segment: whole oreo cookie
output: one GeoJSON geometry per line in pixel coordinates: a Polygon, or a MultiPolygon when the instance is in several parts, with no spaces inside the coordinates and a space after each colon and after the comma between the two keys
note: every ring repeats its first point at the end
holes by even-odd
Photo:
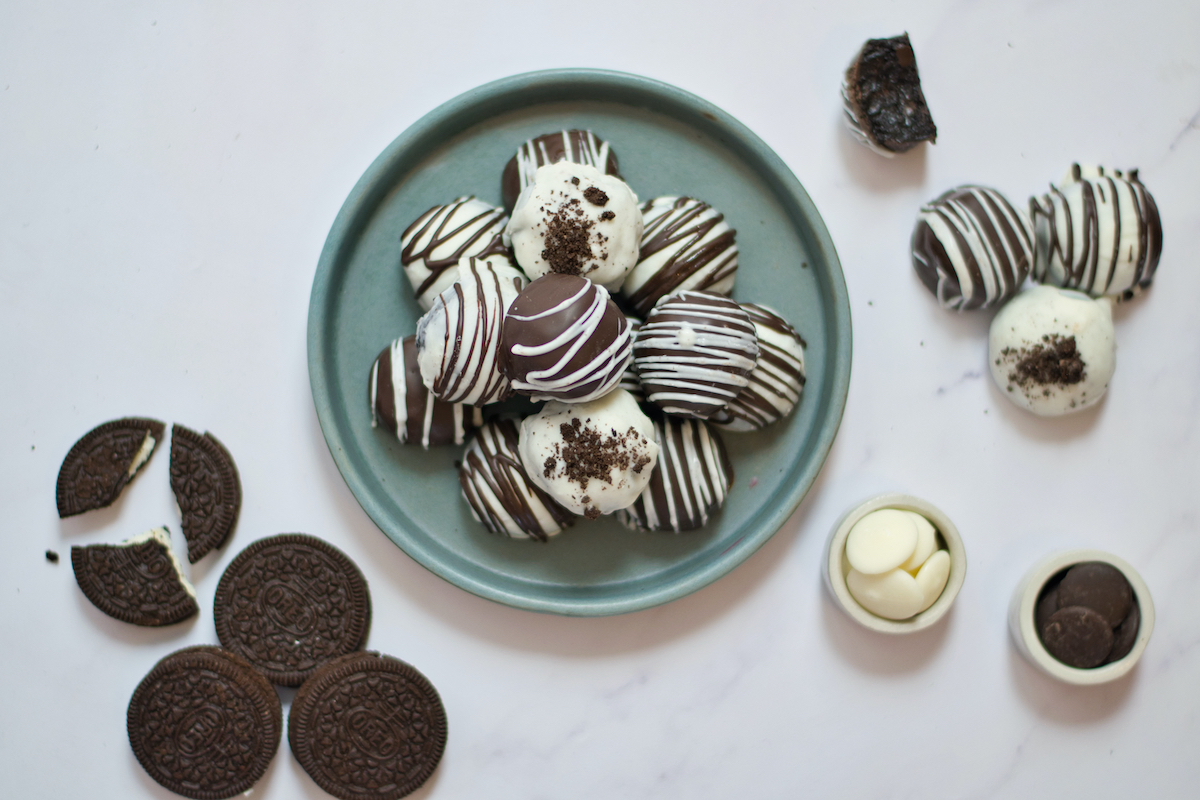
{"type": "Polygon", "coordinates": [[[156,782],[173,792],[197,800],[216,800],[233,797],[250,789],[265,773],[282,737],[282,715],[280,701],[273,687],[242,658],[216,647],[196,647],[179,650],[159,661],[136,688],[127,711],[127,733],[136,759],[156,782]]]}
{"type": "Polygon", "coordinates": [[[196,615],[199,609],[193,588],[184,577],[171,549],[169,533],[165,527],[154,529],[118,545],[101,544],[71,547],[71,561],[77,582],[84,595],[102,612],[121,621],[142,626],[157,627],[177,623],[196,615]]]}
{"type": "Polygon", "coordinates": [[[109,506],[150,457],[157,442],[163,439],[165,425],[157,420],[142,418],[124,418],[105,423],[91,430],[74,444],[65,458],[58,474],[56,493],[58,515],[62,518],[109,506]]]}
{"type": "Polygon", "coordinates": [[[299,533],[279,535],[258,540],[242,551],[227,567],[217,587],[214,603],[214,622],[221,645],[246,659],[274,684],[298,687],[312,672],[326,662],[359,649],[365,641],[369,626],[371,608],[367,581],[346,554],[319,538],[299,533]]]}
{"type": "Polygon", "coordinates": [[[200,434],[176,423],[172,428],[170,471],[171,486],[182,515],[182,529],[188,545],[188,559],[193,564],[209,552],[222,546],[232,532],[238,517],[241,501],[240,481],[234,461],[224,446],[209,433],[200,434]]]}
{"type": "Polygon", "coordinates": [[[288,719],[288,742],[295,757],[311,778],[328,793],[343,800],[394,800],[415,791],[433,774],[443,754],[447,737],[447,722],[444,708],[435,688],[418,670],[403,661],[376,653],[355,653],[327,664],[305,681],[293,700],[288,719]]]}
{"type": "Polygon", "coordinates": [[[504,168],[501,181],[503,206],[511,212],[521,191],[532,182],[538,167],[564,160],[574,163],[590,165],[609,175],[620,177],[617,160],[608,143],[598,138],[590,131],[572,129],[542,135],[525,142],[504,168]]]}

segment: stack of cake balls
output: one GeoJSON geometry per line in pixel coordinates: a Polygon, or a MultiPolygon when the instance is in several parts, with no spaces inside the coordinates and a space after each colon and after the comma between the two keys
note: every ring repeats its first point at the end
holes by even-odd
{"type": "Polygon", "coordinates": [[[773,309],[730,299],[739,263],[735,232],[720,212],[699,199],[667,195],[642,203],[621,177],[615,152],[589,130],[563,130],[524,142],[500,174],[504,209],[468,195],[432,208],[413,221],[400,237],[400,262],[423,313],[414,334],[394,341],[374,360],[368,381],[372,421],[410,445],[467,445],[457,467],[463,496],[476,520],[494,534],[545,541],[576,521],[614,513],[628,528],[678,532],[700,528],[723,503],[735,476],[719,431],[750,432],[780,420],[797,406],[805,382],[804,339],[773,309]],[[497,405],[516,394],[544,404],[514,415],[513,404],[497,405]]]}
{"type": "Polygon", "coordinates": [[[1162,250],[1162,225],[1157,206],[1134,169],[1129,172],[1075,164],[1046,195],[1030,198],[1028,215],[994,189],[972,185],[951,189],[920,210],[911,241],[912,262],[919,278],[945,308],[961,311],[999,307],[989,330],[989,367],[996,384],[1013,403],[1040,416],[1058,416],[1090,407],[1104,395],[1114,373],[1116,347],[1111,304],[1132,298],[1151,284],[1162,250]],[[1021,290],[1027,275],[1036,285],[1021,290]]]}

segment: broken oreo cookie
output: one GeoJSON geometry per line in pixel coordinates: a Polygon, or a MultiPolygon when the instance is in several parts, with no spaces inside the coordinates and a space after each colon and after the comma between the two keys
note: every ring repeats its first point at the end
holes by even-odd
{"type": "Polygon", "coordinates": [[[71,560],[77,582],[84,595],[102,612],[120,621],[143,626],[156,627],[177,623],[196,615],[199,610],[194,589],[183,576],[181,568],[171,549],[168,529],[163,527],[154,529],[118,545],[101,544],[71,547],[71,560]]]}
{"type": "Polygon", "coordinates": [[[183,532],[188,545],[188,559],[193,564],[209,552],[222,546],[230,535],[237,521],[241,500],[241,488],[238,473],[232,457],[223,445],[209,433],[200,434],[176,423],[172,428],[170,471],[171,486],[181,513],[183,532]]]}
{"type": "Polygon", "coordinates": [[[855,137],[875,152],[888,157],[910,150],[923,141],[936,142],[937,131],[922,91],[914,51],[906,33],[900,36],[884,39],[870,39],[863,46],[846,72],[842,92],[846,124],[855,137]]]}
{"type": "Polygon", "coordinates": [[[111,505],[150,457],[157,442],[162,440],[165,426],[160,421],[144,418],[124,418],[105,423],[91,430],[74,444],[65,458],[58,474],[56,493],[57,508],[60,519],[111,505]]]}
{"type": "Polygon", "coordinates": [[[276,535],[254,542],[234,558],[221,577],[214,600],[214,623],[222,645],[249,661],[271,682],[285,686],[298,686],[322,664],[359,649],[365,641],[369,626],[371,608],[367,582],[357,567],[344,553],[323,540],[302,533],[276,535]]]}

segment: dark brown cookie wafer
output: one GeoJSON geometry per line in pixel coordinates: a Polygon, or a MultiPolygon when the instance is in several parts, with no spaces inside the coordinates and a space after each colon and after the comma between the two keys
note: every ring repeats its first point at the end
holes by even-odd
{"type": "Polygon", "coordinates": [[[214,602],[214,623],[222,645],[246,658],[272,682],[286,686],[299,686],[313,671],[326,662],[359,649],[366,640],[371,610],[367,583],[361,572],[344,553],[321,539],[303,534],[285,534],[254,541],[229,564],[218,585],[214,602]]]}
{"type": "Polygon", "coordinates": [[[250,789],[264,774],[279,745],[282,734],[282,713],[279,699],[272,685],[239,656],[213,647],[205,646],[182,649],[160,660],[134,691],[127,713],[127,731],[133,752],[148,774],[161,785],[178,794],[199,800],[227,799],[250,789]]]}
{"type": "Polygon", "coordinates": [[[394,800],[415,791],[432,775],[442,757],[447,737],[446,713],[437,692],[421,673],[403,661],[373,652],[347,655],[322,667],[305,682],[293,700],[288,720],[288,740],[294,756],[313,780],[325,791],[343,800],[394,800]]]}
{"type": "Polygon", "coordinates": [[[241,504],[241,485],[234,461],[224,446],[209,433],[201,434],[175,423],[172,428],[170,475],[171,486],[182,514],[182,528],[188,547],[188,559],[193,564],[209,552],[222,546],[231,533],[236,523],[241,504]]]}
{"type": "Polygon", "coordinates": [[[59,471],[56,488],[57,509],[60,519],[108,506],[114,502],[126,485],[149,458],[157,442],[163,439],[165,424],[152,419],[138,418],[124,418],[105,423],[88,432],[71,447],[59,471]]]}
{"type": "Polygon", "coordinates": [[[165,527],[153,530],[119,545],[102,544],[72,547],[71,560],[77,582],[86,597],[104,613],[121,621],[144,626],[162,626],[177,623],[196,615],[199,610],[193,590],[180,574],[170,548],[169,534],[165,527]]]}

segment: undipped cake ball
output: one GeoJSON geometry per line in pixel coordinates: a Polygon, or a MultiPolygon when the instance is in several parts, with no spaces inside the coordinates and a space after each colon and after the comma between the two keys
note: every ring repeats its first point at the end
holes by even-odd
{"type": "Polygon", "coordinates": [[[1115,369],[1115,340],[1110,300],[1092,298],[1079,292],[1047,286],[1036,286],[1017,295],[995,315],[989,331],[989,365],[996,384],[1013,403],[1040,416],[1057,416],[1077,411],[1095,404],[1105,394],[1115,369]]]}
{"type": "Polygon", "coordinates": [[[504,211],[472,196],[463,196],[450,203],[433,207],[416,219],[401,235],[401,263],[422,311],[428,311],[439,294],[453,284],[458,274],[458,264],[462,258],[473,256],[488,259],[493,256],[509,256],[508,248],[503,245],[502,234],[508,219],[504,211]]]}
{"type": "Polygon", "coordinates": [[[942,307],[961,311],[996,306],[1015,294],[1028,273],[1034,258],[1033,228],[1026,213],[1016,208],[996,190],[979,186],[962,186],[945,193],[921,209],[911,240],[913,266],[922,282],[937,298],[942,307]]]}
{"type": "Polygon", "coordinates": [[[533,180],[538,167],[563,161],[592,166],[609,175],[620,177],[617,158],[607,142],[598,138],[589,130],[570,129],[541,135],[522,144],[515,155],[506,165],[502,174],[501,187],[504,207],[511,212],[520,194],[533,180]]]}
{"type": "Polygon", "coordinates": [[[1137,169],[1125,173],[1100,167],[1074,164],[1060,185],[1041,198],[1031,198],[1030,207],[1036,234],[1036,254],[1032,276],[1038,282],[1081,291],[1095,297],[1110,295],[1122,300],[1129,299],[1150,285],[1159,262],[1162,246],[1162,224],[1155,201],[1138,179],[1137,169]]]}
{"type": "Polygon", "coordinates": [[[663,299],[651,312],[638,332],[634,345],[635,367],[647,398],[668,413],[697,418],[707,418],[729,405],[747,385],[759,353],[756,331],[748,313],[731,299],[702,292],[683,291],[663,299]]]}

